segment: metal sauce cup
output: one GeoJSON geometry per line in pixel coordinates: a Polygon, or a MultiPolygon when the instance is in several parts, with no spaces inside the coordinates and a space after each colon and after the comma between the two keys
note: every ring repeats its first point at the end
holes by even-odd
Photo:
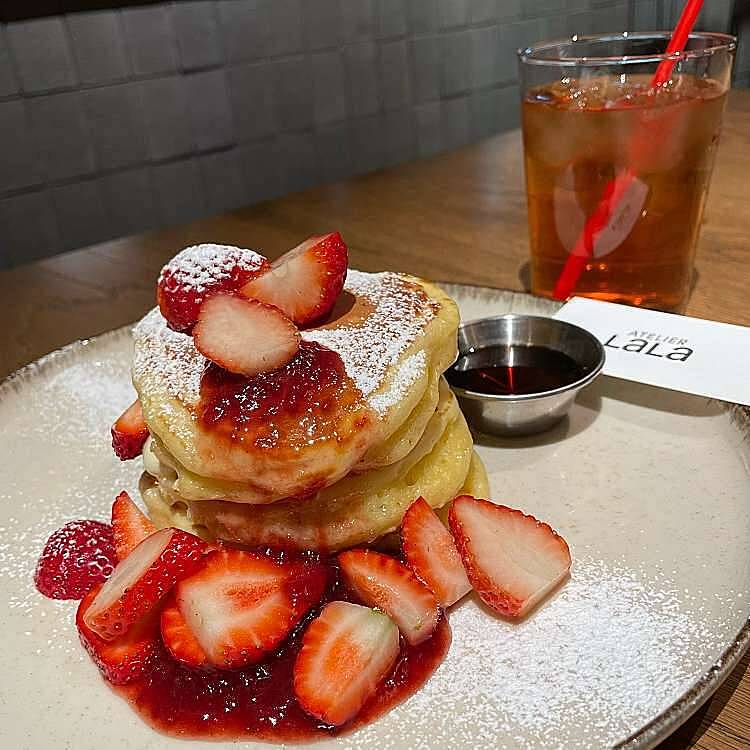
{"type": "MultiPolygon", "coordinates": [[[[605,355],[603,346],[591,333],[577,326],[552,318],[527,315],[508,314],[471,321],[460,326],[458,333],[459,358],[487,349],[501,349],[509,359],[512,350],[532,346],[544,347],[563,354],[572,359],[582,372],[581,377],[552,389],[532,393],[504,395],[475,391],[451,385],[458,398],[461,408],[472,427],[485,434],[508,435],[529,435],[551,428],[567,414],[578,392],[595,379],[604,365],[605,355]]],[[[445,374],[451,383],[452,368],[445,374]]]]}

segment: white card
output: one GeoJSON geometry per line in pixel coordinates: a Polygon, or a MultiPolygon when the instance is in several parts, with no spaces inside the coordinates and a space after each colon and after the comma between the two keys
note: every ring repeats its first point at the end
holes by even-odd
{"type": "Polygon", "coordinates": [[[660,312],[584,298],[574,298],[564,305],[554,317],[581,326],[596,336],[605,347],[606,361],[603,372],[607,375],[665,388],[727,401],[750,405],[750,328],[660,312]]]}

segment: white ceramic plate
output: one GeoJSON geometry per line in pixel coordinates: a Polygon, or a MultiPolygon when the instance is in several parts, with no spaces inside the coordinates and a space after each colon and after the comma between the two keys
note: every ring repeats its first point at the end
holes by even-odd
{"type": "MultiPolygon", "coordinates": [[[[550,432],[533,438],[482,441],[477,445],[490,473],[494,498],[547,520],[569,540],[574,561],[571,579],[529,620],[515,625],[492,617],[472,600],[462,603],[450,617],[455,638],[447,659],[424,689],[389,714],[350,737],[322,743],[318,747],[385,748],[644,748],[654,745],[694,711],[737,663],[750,638],[750,417],[740,408],[602,377],[580,396],[568,420],[550,432]]],[[[26,368],[0,386],[0,599],[5,605],[0,627],[0,746],[19,750],[53,747],[81,750],[132,748],[211,748],[217,744],[168,739],[151,731],[104,683],[78,643],[73,621],[75,603],[48,601],[34,590],[32,576],[37,556],[49,534],[68,520],[90,517],[106,519],[112,498],[123,487],[136,493],[139,462],[119,463],[110,451],[108,427],[133,395],[129,380],[130,338],[123,328],[88,342],[76,343],[26,368]]],[[[513,310],[549,314],[555,304],[519,294],[462,286],[447,286],[461,306],[464,319],[513,310]]]]}

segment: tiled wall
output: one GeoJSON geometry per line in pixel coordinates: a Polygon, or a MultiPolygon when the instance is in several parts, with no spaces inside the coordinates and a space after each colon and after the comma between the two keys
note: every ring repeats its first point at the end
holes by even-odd
{"type": "Polygon", "coordinates": [[[518,124],[515,48],[546,37],[665,25],[677,0],[192,0],[105,11],[71,14],[0,25],[0,268],[113,237],[178,223],[310,186],[454,148],[518,124]]]}

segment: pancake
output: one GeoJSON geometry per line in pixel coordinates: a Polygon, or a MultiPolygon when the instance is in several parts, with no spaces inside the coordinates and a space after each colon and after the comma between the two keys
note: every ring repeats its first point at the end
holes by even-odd
{"type": "MultiPolygon", "coordinates": [[[[409,456],[396,464],[362,475],[349,477],[319,492],[315,498],[280,502],[261,506],[217,500],[187,501],[169,490],[169,482],[158,482],[146,473],[142,479],[142,493],[152,518],[160,526],[176,525],[204,536],[247,545],[269,545],[325,551],[334,551],[373,541],[398,528],[404,513],[416,497],[422,495],[433,507],[440,508],[462,491],[484,495],[488,490],[483,465],[473,451],[471,435],[451,393],[451,405],[443,411],[447,422],[429,451],[409,456]]],[[[428,430],[423,439],[429,441],[428,430]]]]}
{"type": "Polygon", "coordinates": [[[371,471],[401,462],[418,444],[434,407],[437,376],[455,359],[458,313],[455,303],[436,286],[410,276],[390,273],[370,274],[351,271],[332,319],[324,326],[303,331],[303,348],[285,368],[250,379],[230,375],[209,364],[193,345],[191,337],[170,330],[158,310],[151,311],[134,329],[135,347],[133,378],[153,440],[186,476],[242,486],[242,496],[232,500],[252,504],[303,501],[355,471],[371,471]]]}

